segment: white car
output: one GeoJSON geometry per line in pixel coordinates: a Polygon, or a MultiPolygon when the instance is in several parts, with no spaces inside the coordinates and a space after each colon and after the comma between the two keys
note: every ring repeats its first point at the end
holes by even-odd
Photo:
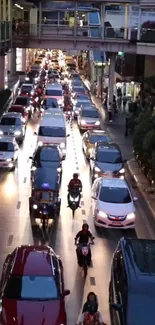
{"type": "Polygon", "coordinates": [[[0,168],[4,168],[13,170],[15,169],[18,158],[19,152],[19,147],[14,137],[6,136],[0,136],[0,168]]]}
{"type": "Polygon", "coordinates": [[[120,229],[130,229],[135,228],[135,207],[134,202],[138,198],[133,198],[127,183],[124,179],[114,178],[98,178],[94,183],[92,189],[92,207],[95,227],[115,228],[120,229]]]}
{"type": "Polygon", "coordinates": [[[3,114],[0,120],[0,135],[4,135],[8,136],[15,137],[17,142],[20,143],[22,143],[23,142],[26,130],[26,127],[23,121],[22,115],[20,113],[12,112],[8,112],[3,114]]]}

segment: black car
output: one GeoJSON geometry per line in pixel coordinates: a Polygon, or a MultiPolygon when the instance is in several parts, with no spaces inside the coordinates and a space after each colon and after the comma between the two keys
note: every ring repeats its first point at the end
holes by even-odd
{"type": "Polygon", "coordinates": [[[33,176],[33,172],[38,168],[43,167],[49,167],[57,169],[57,170],[60,175],[60,179],[61,181],[62,167],[62,163],[63,157],[60,149],[55,145],[44,145],[42,146],[38,146],[38,147],[34,153],[33,157],[29,157],[31,160],[32,158],[31,176],[33,176]]]}
{"type": "Polygon", "coordinates": [[[18,105],[22,106],[26,108],[30,115],[34,113],[34,110],[33,103],[30,97],[26,96],[20,96],[16,97],[16,99],[14,103],[14,105],[18,105]]]}
{"type": "Polygon", "coordinates": [[[155,315],[154,299],[155,295],[155,240],[122,238],[119,242],[113,256],[111,271],[111,277],[109,287],[109,302],[111,322],[112,325],[147,325],[145,324],[154,325],[155,315]]]}
{"type": "Polygon", "coordinates": [[[92,152],[92,154],[90,158],[90,171],[92,179],[92,181],[99,177],[105,177],[109,176],[118,177],[123,176],[125,172],[124,165],[125,160],[123,160],[121,152],[119,148],[115,143],[99,142],[95,145],[95,149],[92,152]]]}

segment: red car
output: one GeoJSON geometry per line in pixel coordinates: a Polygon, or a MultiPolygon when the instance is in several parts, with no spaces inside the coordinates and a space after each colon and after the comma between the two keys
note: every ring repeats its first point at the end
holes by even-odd
{"type": "Polygon", "coordinates": [[[27,108],[23,107],[25,106],[19,105],[11,105],[9,109],[9,112],[12,112],[21,113],[23,118],[25,121],[26,124],[28,121],[29,116],[27,108]]]}
{"type": "Polygon", "coordinates": [[[42,325],[44,324],[49,325],[59,325],[61,324],[66,325],[65,298],[66,295],[70,294],[70,291],[64,289],[63,269],[61,260],[49,246],[34,246],[29,245],[17,247],[10,255],[9,253],[3,266],[0,288],[1,294],[1,304],[0,325],[42,325]]]}

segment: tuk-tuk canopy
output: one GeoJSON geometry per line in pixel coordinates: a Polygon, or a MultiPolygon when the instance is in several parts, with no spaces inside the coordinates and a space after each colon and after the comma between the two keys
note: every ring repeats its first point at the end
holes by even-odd
{"type": "Polygon", "coordinates": [[[56,168],[47,167],[44,167],[40,168],[36,168],[38,169],[34,172],[33,185],[33,189],[38,190],[46,190],[57,191],[59,190],[58,177],[58,173],[56,168]]]}

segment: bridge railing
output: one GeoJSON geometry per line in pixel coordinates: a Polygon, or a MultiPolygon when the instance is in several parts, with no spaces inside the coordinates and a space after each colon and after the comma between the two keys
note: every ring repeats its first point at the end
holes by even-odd
{"type": "Polygon", "coordinates": [[[28,40],[29,38],[34,39],[49,39],[62,38],[75,40],[81,39],[85,40],[98,39],[98,40],[105,39],[119,39],[133,41],[138,41],[148,43],[155,43],[155,29],[148,29],[142,28],[139,30],[136,28],[115,28],[107,26],[102,27],[95,25],[87,26],[89,25],[79,26],[70,26],[66,24],[34,24],[28,25],[30,24],[24,24],[20,25],[15,28],[9,24],[7,25],[6,23],[0,22],[0,42],[8,38],[12,35],[14,39],[18,40],[19,39],[28,40]]]}

